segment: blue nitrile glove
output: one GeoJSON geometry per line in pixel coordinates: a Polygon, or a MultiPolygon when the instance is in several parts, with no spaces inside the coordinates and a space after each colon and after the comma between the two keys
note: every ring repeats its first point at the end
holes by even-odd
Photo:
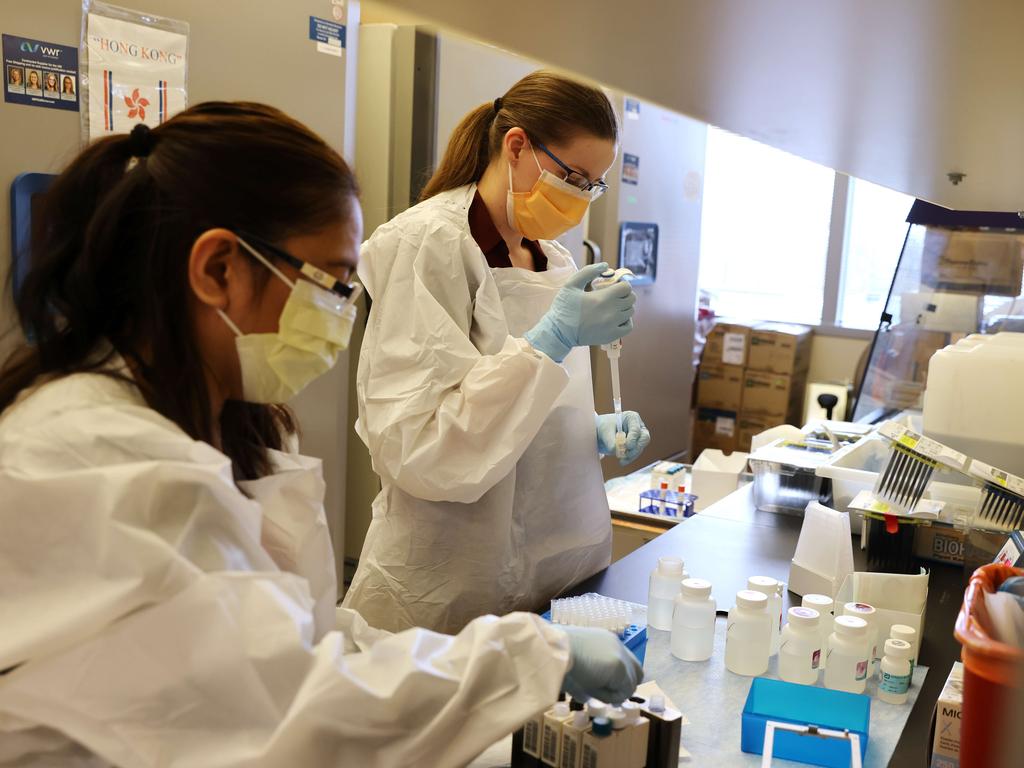
{"type": "MultiPolygon", "coordinates": [[[[625,457],[619,459],[621,465],[625,466],[637,458],[650,443],[651,435],[637,412],[633,411],[623,411],[623,430],[626,434],[625,447],[625,457]]],[[[616,435],[616,419],[615,414],[596,415],[596,424],[598,451],[602,455],[614,455],[616,451],[615,439],[616,435]]]]}
{"type": "Polygon", "coordinates": [[[1004,580],[997,591],[1010,593],[1024,598],[1024,577],[1015,576],[1004,580]]]}
{"type": "Polygon", "coordinates": [[[643,677],[643,668],[639,661],[611,631],[599,628],[566,626],[559,626],[569,637],[571,662],[563,683],[563,689],[571,695],[574,700],[583,701],[593,698],[612,704],[618,704],[630,697],[643,677]]]}
{"type": "Polygon", "coordinates": [[[560,364],[574,347],[610,344],[631,332],[636,297],[628,281],[623,280],[612,286],[594,291],[585,291],[586,287],[609,268],[605,262],[581,268],[560,290],[556,295],[551,307],[536,326],[524,334],[524,338],[535,348],[560,364]]]}

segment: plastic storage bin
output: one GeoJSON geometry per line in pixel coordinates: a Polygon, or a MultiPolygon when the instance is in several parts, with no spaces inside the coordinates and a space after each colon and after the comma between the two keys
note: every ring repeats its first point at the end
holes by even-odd
{"type": "Polygon", "coordinates": [[[802,515],[808,504],[812,502],[825,502],[829,500],[830,493],[829,480],[816,476],[814,469],[795,466],[781,462],[751,458],[750,464],[754,477],[753,497],[756,508],[762,511],[802,515]]]}
{"type": "MultiPolygon", "coordinates": [[[[771,721],[813,726],[838,731],[848,730],[859,735],[862,761],[867,749],[870,714],[870,698],[862,694],[855,694],[757,677],[752,682],[742,714],[741,744],[742,752],[762,755],[767,722],[771,721]]],[[[807,736],[776,729],[773,752],[775,759],[786,759],[813,765],[849,768],[851,762],[850,741],[807,736]]]]}
{"type": "Polygon", "coordinates": [[[955,636],[962,645],[962,660],[964,665],[960,760],[960,768],[988,768],[996,765],[1002,740],[1015,737],[1008,729],[1014,697],[1024,675],[1024,651],[993,639],[984,594],[995,592],[1001,583],[1011,576],[1024,575],[1024,569],[991,563],[975,571],[966,590],[963,604],[955,625],[955,636]]]}

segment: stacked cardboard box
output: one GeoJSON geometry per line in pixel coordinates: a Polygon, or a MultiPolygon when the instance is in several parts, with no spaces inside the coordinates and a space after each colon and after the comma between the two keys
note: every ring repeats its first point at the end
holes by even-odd
{"type": "Polygon", "coordinates": [[[724,451],[749,450],[751,437],[773,426],[785,423],[800,424],[811,348],[811,329],[805,326],[774,323],[749,324],[726,321],[716,325],[708,339],[697,384],[697,416],[695,427],[693,456],[697,456],[704,448],[717,448],[724,451]]]}

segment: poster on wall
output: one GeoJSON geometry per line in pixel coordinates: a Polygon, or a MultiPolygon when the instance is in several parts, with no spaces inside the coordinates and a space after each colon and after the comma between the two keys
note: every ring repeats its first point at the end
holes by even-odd
{"type": "Polygon", "coordinates": [[[632,270],[637,279],[629,281],[635,285],[648,285],[655,282],[657,271],[658,247],[658,227],[657,223],[633,222],[623,222],[620,227],[620,238],[619,261],[620,266],[632,270]]]}
{"type": "Polygon", "coordinates": [[[12,35],[2,34],[4,89],[5,102],[41,107],[75,111],[79,109],[78,94],[78,48],[12,35]]]}
{"type": "Polygon", "coordinates": [[[94,0],[86,0],[81,44],[83,64],[82,82],[83,98],[87,108],[82,110],[83,137],[87,141],[115,133],[126,133],[138,122],[156,127],[187,106],[188,23],[136,12],[94,0]]]}

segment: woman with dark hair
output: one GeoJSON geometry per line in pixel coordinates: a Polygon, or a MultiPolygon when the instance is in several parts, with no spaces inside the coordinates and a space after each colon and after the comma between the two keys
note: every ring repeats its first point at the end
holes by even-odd
{"type": "Polygon", "coordinates": [[[483,618],[454,638],[416,629],[396,635],[371,629],[354,611],[336,609],[336,575],[323,507],[323,483],[318,462],[295,454],[295,422],[283,402],[332,366],[349,341],[359,288],[350,284],[363,226],[354,177],[341,157],[309,129],[271,107],[244,103],[204,103],[180,113],[156,129],[136,125],[131,134],[104,138],[84,149],[46,193],[33,240],[32,265],[16,301],[23,330],[32,341],[15,351],[0,374],[0,763],[121,766],[452,765],[463,763],[552,701],[561,686],[584,695],[628,696],[639,675],[637,664],[610,633],[565,632],[527,614],[483,618]]]}
{"type": "Polygon", "coordinates": [[[62,94],[73,96],[75,93],[75,81],[73,77],[65,75],[62,80],[62,94]]]}

